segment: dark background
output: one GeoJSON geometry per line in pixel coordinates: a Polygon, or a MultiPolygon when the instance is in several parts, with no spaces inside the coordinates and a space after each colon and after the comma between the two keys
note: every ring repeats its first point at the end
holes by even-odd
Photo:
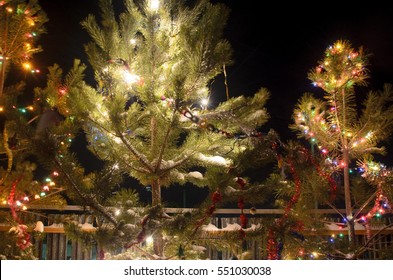
{"type": "MultiPolygon", "coordinates": [[[[342,1],[339,5],[328,2],[320,2],[311,6],[291,5],[281,1],[270,2],[246,0],[214,0],[228,6],[231,10],[225,36],[234,48],[234,64],[227,67],[229,91],[230,96],[247,95],[253,94],[261,87],[267,88],[271,93],[271,97],[267,105],[271,116],[270,126],[280,132],[283,137],[291,137],[288,127],[293,109],[297,101],[305,91],[317,92],[307,79],[307,72],[317,65],[327,47],[337,40],[349,40],[356,49],[362,46],[370,55],[370,74],[368,89],[358,89],[361,95],[369,89],[381,89],[384,82],[393,84],[393,14],[385,4],[368,4],[364,6],[352,1],[342,1]]],[[[90,13],[99,15],[97,0],[70,0],[64,1],[40,0],[41,6],[48,15],[50,21],[46,24],[47,34],[42,35],[39,42],[45,50],[34,58],[42,72],[40,80],[44,80],[47,67],[57,63],[66,71],[71,67],[74,57],[88,63],[82,45],[89,41],[88,34],[80,27],[80,21],[90,13]]],[[[217,102],[225,99],[225,91],[222,77],[218,76],[211,96],[217,102]]],[[[113,0],[114,4],[119,7],[122,0],[113,0]]]]}
{"type": "MultiPolygon", "coordinates": [[[[369,68],[370,72],[369,84],[367,88],[358,88],[357,93],[359,100],[370,90],[380,90],[384,83],[393,83],[393,15],[387,5],[368,2],[366,6],[354,1],[332,1],[316,2],[308,6],[304,4],[289,4],[284,1],[214,0],[226,4],[231,10],[225,36],[232,45],[234,52],[234,64],[227,67],[229,96],[253,95],[259,88],[264,87],[270,91],[271,97],[266,105],[271,117],[269,123],[265,126],[266,131],[272,128],[278,132],[283,140],[297,137],[288,128],[293,110],[299,98],[307,91],[316,93],[320,98],[322,94],[313,87],[307,77],[308,71],[317,65],[327,47],[337,40],[349,40],[356,49],[362,46],[371,55],[369,68]]],[[[80,27],[80,21],[90,13],[98,15],[98,1],[88,0],[66,0],[62,1],[40,0],[41,7],[48,15],[50,21],[46,25],[48,33],[41,36],[40,41],[44,51],[34,57],[35,63],[42,72],[41,77],[35,77],[37,85],[44,86],[47,67],[57,63],[67,72],[76,57],[88,64],[82,45],[89,41],[88,34],[80,27]]],[[[215,103],[225,99],[225,91],[223,77],[219,75],[213,85],[212,99],[215,103]]],[[[175,200],[182,200],[182,191],[175,191],[175,200]]],[[[113,0],[116,7],[121,7],[121,0],[113,0]]],[[[391,144],[385,142],[389,152],[391,144]]]]}

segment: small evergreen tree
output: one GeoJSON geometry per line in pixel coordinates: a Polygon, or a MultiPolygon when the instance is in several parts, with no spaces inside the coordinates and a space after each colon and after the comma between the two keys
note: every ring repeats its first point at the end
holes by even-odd
{"type": "MultiPolygon", "coordinates": [[[[228,14],[227,8],[221,4],[212,4],[205,0],[198,0],[187,5],[181,1],[124,1],[124,11],[119,14],[114,11],[110,0],[100,0],[100,5],[102,12],[100,22],[91,14],[81,23],[93,40],[85,48],[94,71],[97,84],[95,88],[82,81],[85,67],[76,61],[73,68],[64,79],[58,65],[50,69],[47,87],[36,91],[37,99],[46,102],[45,107],[56,110],[65,117],[65,121],[40,135],[36,142],[41,152],[48,151],[42,158],[51,159],[60,170],[77,200],[92,207],[100,218],[100,229],[94,237],[105,250],[115,243],[113,238],[108,242],[109,231],[116,236],[118,247],[129,247],[143,243],[150,233],[154,236],[154,254],[161,257],[171,255],[168,248],[174,248],[178,256],[195,241],[195,234],[225,196],[223,192],[228,186],[245,186],[232,180],[256,162],[271,160],[270,141],[257,139],[263,135],[258,131],[269,117],[264,106],[269,94],[264,88],[252,96],[231,98],[215,107],[200,102],[210,97],[209,85],[214,78],[222,72],[224,66],[230,64],[232,51],[228,42],[223,39],[223,32],[228,14]],[[209,188],[210,194],[201,207],[201,212],[190,215],[183,213],[175,217],[169,217],[162,209],[161,188],[190,184],[209,188]],[[76,133],[81,126],[88,142],[87,148],[105,165],[102,171],[86,175],[73,154],[66,147],[69,133],[76,133]],[[122,174],[135,179],[143,186],[152,190],[152,205],[139,212],[127,211],[128,207],[139,205],[127,191],[122,191],[118,184],[122,174]],[[113,190],[119,192],[118,201],[109,198],[113,190]],[[139,227],[132,227],[130,221],[141,220],[139,227]],[[258,156],[254,160],[249,157],[253,154],[258,156]],[[165,235],[182,237],[170,238],[165,235]]],[[[253,190],[247,190],[249,197],[255,197],[256,192],[265,186],[258,185],[253,190]]],[[[234,197],[246,196],[246,190],[239,190],[234,197]]],[[[248,226],[244,214],[242,227],[248,226]]]]}
{"type": "Polygon", "coordinates": [[[47,20],[46,14],[44,13],[39,5],[37,0],[26,1],[22,0],[9,0],[0,3],[0,34],[0,93],[0,97],[7,93],[5,86],[6,75],[9,71],[12,64],[19,65],[30,71],[34,71],[35,69],[30,62],[32,55],[41,51],[40,47],[35,46],[36,40],[45,30],[43,26],[47,20]]]}
{"type": "MultiPolygon", "coordinates": [[[[341,179],[336,183],[343,182],[343,200],[346,213],[343,217],[349,232],[349,255],[353,255],[356,248],[355,237],[355,223],[360,220],[361,211],[381,193],[390,195],[392,191],[390,184],[372,184],[367,185],[376,189],[370,197],[360,202],[359,197],[360,192],[351,187],[357,182],[355,177],[351,182],[351,173],[355,170],[364,172],[364,164],[369,163],[371,155],[384,153],[384,148],[377,145],[388,139],[392,132],[393,126],[392,87],[386,84],[382,91],[371,91],[365,99],[361,111],[357,106],[358,97],[355,90],[357,86],[365,85],[367,76],[367,56],[362,49],[357,50],[353,49],[348,41],[338,41],[325,50],[325,55],[316,68],[309,73],[309,78],[315,86],[323,90],[325,101],[318,99],[307,93],[303,96],[296,107],[294,114],[294,124],[290,127],[298,132],[299,137],[309,140],[313,147],[317,147],[323,157],[322,168],[318,162],[319,174],[339,175],[341,179]]],[[[319,203],[336,208],[340,208],[340,195],[333,201],[326,196],[318,199],[319,203]]],[[[318,187],[326,187],[326,183],[320,183],[318,187]]],[[[325,176],[326,182],[332,179],[325,176]]]]}
{"type": "MultiPolygon", "coordinates": [[[[0,134],[0,152],[1,156],[0,177],[0,197],[2,205],[6,205],[10,208],[0,213],[1,222],[11,226],[10,232],[1,232],[0,252],[5,257],[11,259],[30,259],[36,257],[32,247],[32,234],[27,232],[27,226],[34,227],[36,220],[24,212],[33,200],[37,204],[41,203],[42,199],[50,190],[56,182],[52,181],[49,188],[49,182],[39,182],[35,175],[37,164],[28,159],[32,152],[29,148],[30,138],[26,138],[25,131],[36,117],[37,111],[34,106],[21,104],[19,97],[25,92],[25,81],[16,79],[17,75],[21,70],[30,74],[40,73],[34,66],[31,61],[33,55],[42,50],[36,43],[38,38],[45,31],[44,25],[47,21],[46,15],[36,0],[27,1],[21,0],[0,1],[0,134]]],[[[53,193],[46,200],[47,204],[65,204],[64,200],[53,193]]]]}

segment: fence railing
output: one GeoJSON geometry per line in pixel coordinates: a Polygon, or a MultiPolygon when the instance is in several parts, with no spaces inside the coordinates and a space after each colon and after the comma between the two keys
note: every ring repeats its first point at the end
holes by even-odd
{"type": "MultiPolygon", "coordinates": [[[[61,221],[66,217],[72,216],[73,220],[77,220],[79,224],[86,225],[85,230],[93,230],[94,216],[91,215],[88,208],[77,206],[65,206],[61,208],[48,206],[36,206],[36,210],[40,210],[46,214],[35,215],[34,213],[30,214],[30,220],[33,214],[35,221],[42,221],[44,225],[45,238],[41,240],[33,241],[39,259],[46,260],[90,260],[98,258],[96,248],[92,247],[88,249],[80,242],[74,240],[70,240],[65,232],[61,221]]],[[[381,231],[381,227],[375,228],[367,228],[359,226],[356,231],[357,244],[366,244],[368,235],[378,233],[378,238],[370,246],[362,258],[369,259],[381,259],[380,250],[389,250],[393,251],[393,226],[388,227],[381,231]]],[[[239,219],[240,209],[217,209],[210,220],[210,225],[216,227],[218,231],[225,229],[229,225],[233,225],[240,224],[239,219]]],[[[260,238],[260,239],[247,242],[246,248],[251,255],[250,259],[262,259],[266,258],[266,238],[260,238]]],[[[278,209],[259,209],[251,216],[250,214],[249,224],[263,224],[263,220],[275,216],[279,217],[285,211],[278,209]]],[[[231,259],[234,255],[234,251],[218,250],[208,246],[206,248],[206,257],[210,259],[231,259]]],[[[329,209],[316,209],[309,212],[319,214],[324,214],[331,218],[328,220],[334,225],[339,223],[337,212],[329,209]]],[[[342,234],[346,235],[348,231],[344,228],[339,228],[327,226],[325,231],[318,231],[318,235],[325,236],[342,234]]],[[[170,214],[195,210],[187,208],[165,208],[165,212],[170,214]]],[[[389,225],[393,224],[393,216],[385,216],[382,224],[389,225]]],[[[10,229],[10,226],[6,224],[0,224],[0,231],[6,231],[10,229]]],[[[316,235],[312,232],[306,232],[305,235],[316,235]]],[[[2,207],[5,212],[7,207],[2,207]]],[[[34,229],[30,228],[27,230],[31,231],[34,229]]]]}

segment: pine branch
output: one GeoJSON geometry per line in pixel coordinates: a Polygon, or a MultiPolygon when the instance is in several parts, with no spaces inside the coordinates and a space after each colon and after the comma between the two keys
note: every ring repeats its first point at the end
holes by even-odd
{"type": "Polygon", "coordinates": [[[7,129],[8,128],[4,127],[3,134],[3,144],[7,157],[7,169],[6,173],[3,178],[0,179],[3,181],[4,181],[12,170],[13,162],[13,153],[9,146],[8,141],[8,134],[7,129]]]}
{"type": "Polygon", "coordinates": [[[192,157],[196,152],[195,150],[194,152],[184,157],[180,160],[176,160],[176,158],[173,163],[160,170],[161,175],[162,174],[168,172],[168,171],[176,168],[177,167],[182,165],[192,157]]]}
{"type": "MultiPolygon", "coordinates": [[[[125,164],[129,169],[130,167],[130,169],[143,174],[147,174],[151,171],[147,169],[138,168],[130,164],[126,161],[122,161],[124,165],[125,164]]],[[[120,157],[120,156],[115,150],[114,153],[116,153],[116,156],[120,157]]]]}
{"type": "Polygon", "coordinates": [[[130,248],[133,248],[139,252],[143,255],[144,255],[150,259],[151,260],[157,260],[157,258],[153,256],[153,255],[149,253],[145,250],[144,250],[138,246],[136,245],[134,245],[130,248]]]}
{"type": "Polygon", "coordinates": [[[354,258],[358,258],[360,255],[366,251],[375,248],[371,248],[372,243],[375,243],[382,239],[384,237],[381,233],[386,229],[392,227],[393,227],[393,223],[390,223],[377,231],[360,249],[356,252],[355,251],[354,258]]]}
{"type": "Polygon", "coordinates": [[[127,138],[126,138],[121,134],[118,135],[118,136],[122,141],[129,151],[136,157],[139,162],[143,165],[152,173],[154,172],[154,168],[150,163],[146,157],[135,148],[133,146],[131,143],[130,144],[127,138]]]}
{"type": "Polygon", "coordinates": [[[355,214],[354,217],[355,219],[362,211],[374,198],[378,193],[378,191],[377,191],[373,193],[362,205],[355,214]]]}
{"type": "Polygon", "coordinates": [[[155,172],[158,172],[160,169],[160,167],[162,160],[163,155],[168,143],[168,138],[170,133],[172,129],[172,127],[175,121],[175,117],[177,113],[177,110],[175,109],[173,110],[172,111],[172,118],[170,123],[169,124],[167,129],[166,130],[164,138],[162,141],[161,149],[160,149],[157,161],[155,168],[155,172]]]}
{"type": "Polygon", "coordinates": [[[326,204],[330,207],[338,214],[344,219],[346,219],[346,218],[333,204],[328,201],[325,201],[326,204]]]}
{"type": "Polygon", "coordinates": [[[108,212],[106,208],[101,205],[94,197],[86,195],[79,187],[72,177],[67,171],[68,170],[64,170],[63,165],[57,158],[53,160],[55,164],[59,169],[60,170],[62,170],[65,177],[74,191],[79,195],[79,197],[83,199],[86,203],[88,205],[93,209],[97,211],[101,214],[111,223],[116,227],[118,224],[117,220],[108,212]]]}
{"type": "Polygon", "coordinates": [[[385,150],[382,146],[381,148],[375,147],[369,147],[371,148],[366,148],[361,151],[363,151],[362,154],[373,154],[377,153],[382,154],[386,151],[385,150]]]}
{"type": "MultiPolygon", "coordinates": [[[[19,33],[22,28],[24,22],[22,18],[20,21],[19,19],[19,26],[17,27],[17,31],[14,33],[13,31],[12,33],[14,36],[10,44],[6,50],[4,54],[6,56],[11,56],[12,52],[10,53],[8,53],[8,49],[9,50],[15,50],[16,51],[18,47],[17,48],[13,48],[13,46],[16,40],[20,38],[20,37],[19,33]]],[[[8,40],[5,40],[5,45],[6,43],[6,41],[8,40]]],[[[9,38],[5,38],[7,39],[9,38]]]]}

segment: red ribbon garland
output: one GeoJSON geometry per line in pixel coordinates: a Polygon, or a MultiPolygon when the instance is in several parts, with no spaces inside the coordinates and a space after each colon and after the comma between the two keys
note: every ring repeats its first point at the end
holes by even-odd
{"type": "Polygon", "coordinates": [[[124,245],[124,248],[127,249],[128,249],[133,246],[141,243],[145,240],[146,236],[146,228],[147,223],[150,219],[150,215],[146,215],[146,216],[142,218],[141,223],[142,228],[140,232],[139,232],[135,241],[132,241],[124,245]]]}
{"type": "MultiPolygon", "coordinates": [[[[295,192],[294,194],[285,208],[283,216],[278,221],[276,226],[280,229],[284,224],[289,215],[289,213],[295,204],[297,203],[300,196],[301,188],[301,181],[296,171],[294,164],[291,159],[287,159],[288,164],[295,184],[295,192]]],[[[330,200],[332,201],[335,199],[336,195],[337,186],[334,180],[329,173],[323,171],[320,166],[316,163],[315,159],[310,155],[306,149],[301,149],[306,155],[306,160],[312,163],[320,176],[325,178],[328,182],[330,186],[330,200]]],[[[268,254],[268,259],[278,259],[278,251],[279,253],[278,243],[276,240],[276,232],[272,229],[270,229],[268,235],[268,242],[267,246],[268,254]]],[[[280,162],[284,159],[278,154],[277,155],[278,161],[280,162]]],[[[279,147],[275,143],[272,148],[276,149],[279,147]]]]}
{"type": "Polygon", "coordinates": [[[268,232],[267,249],[267,259],[270,260],[278,260],[278,255],[279,251],[278,244],[276,240],[276,233],[271,227],[268,232]]]}
{"type": "Polygon", "coordinates": [[[380,205],[386,203],[387,205],[388,200],[386,196],[383,193],[382,187],[379,184],[378,186],[378,190],[376,194],[376,199],[375,197],[374,205],[370,211],[363,217],[361,219],[363,218],[363,221],[367,221],[364,219],[369,219],[376,215],[377,213],[378,212],[383,213],[382,209],[384,205],[380,205]]]}
{"type": "Polygon", "coordinates": [[[275,231],[273,228],[269,228],[267,245],[268,259],[271,260],[275,260],[279,259],[279,249],[277,239],[277,230],[281,229],[286,221],[293,206],[297,203],[300,196],[301,190],[301,182],[294,165],[291,159],[287,159],[290,169],[295,185],[295,192],[294,194],[285,208],[283,216],[276,222],[275,231]]]}
{"type": "Polygon", "coordinates": [[[212,195],[212,201],[213,203],[211,204],[206,212],[205,216],[199,220],[198,221],[194,229],[193,234],[195,234],[198,229],[202,226],[206,219],[212,215],[216,209],[216,204],[222,200],[222,196],[218,189],[212,195]]]}
{"type": "MultiPolygon", "coordinates": [[[[239,197],[238,200],[238,207],[241,211],[241,213],[239,217],[240,221],[241,229],[240,227],[239,234],[241,239],[244,239],[246,234],[245,235],[245,231],[243,229],[247,227],[248,222],[248,218],[247,217],[244,213],[244,205],[245,205],[243,197],[239,197]]],[[[236,182],[239,186],[241,190],[243,190],[247,183],[242,177],[236,177],[235,180],[236,182]]]]}
{"type": "Polygon", "coordinates": [[[333,202],[336,198],[337,186],[335,181],[328,172],[324,172],[319,165],[306,149],[303,149],[306,154],[307,154],[307,158],[314,166],[318,174],[326,179],[330,187],[330,202],[333,202]]]}
{"type": "Polygon", "coordinates": [[[8,199],[8,203],[10,206],[11,213],[14,220],[14,221],[18,223],[17,228],[17,236],[18,238],[16,244],[21,250],[24,250],[28,248],[32,245],[30,241],[30,235],[27,231],[27,226],[23,224],[23,223],[18,216],[16,212],[15,202],[15,198],[16,188],[18,184],[21,179],[18,179],[12,183],[11,191],[9,196],[8,199]]]}
{"type": "MultiPolygon", "coordinates": [[[[229,137],[240,138],[253,137],[262,138],[262,132],[253,132],[249,135],[241,134],[235,135],[223,130],[219,129],[196,116],[193,115],[190,110],[184,108],[179,111],[182,115],[199,125],[199,127],[208,129],[210,131],[222,134],[229,138],[229,137]]],[[[278,226],[282,227],[287,219],[291,210],[298,200],[300,196],[301,186],[301,181],[295,169],[293,162],[289,160],[290,171],[293,177],[295,185],[295,192],[288,204],[285,208],[283,217],[278,222],[278,226]]],[[[326,179],[330,186],[330,201],[335,200],[337,187],[335,181],[327,172],[323,172],[312,156],[304,149],[307,155],[307,160],[311,162],[317,170],[318,174],[326,179]]],[[[274,230],[270,228],[268,236],[268,259],[278,259],[279,252],[278,243],[276,240],[276,235],[274,230]]],[[[243,198],[239,198],[238,202],[238,206],[241,210],[240,220],[241,224],[241,230],[240,228],[241,237],[244,238],[245,234],[243,228],[246,227],[248,220],[243,212],[244,208],[244,202],[243,198]]],[[[279,147],[278,143],[273,142],[272,145],[273,150],[276,150],[276,155],[279,165],[283,165],[283,158],[277,151],[279,147]]],[[[238,177],[237,182],[242,190],[246,184],[243,179],[238,177]]],[[[215,204],[209,207],[209,213],[213,213],[215,209],[215,204]]],[[[205,218],[198,222],[197,228],[201,226],[205,218]]]]}

